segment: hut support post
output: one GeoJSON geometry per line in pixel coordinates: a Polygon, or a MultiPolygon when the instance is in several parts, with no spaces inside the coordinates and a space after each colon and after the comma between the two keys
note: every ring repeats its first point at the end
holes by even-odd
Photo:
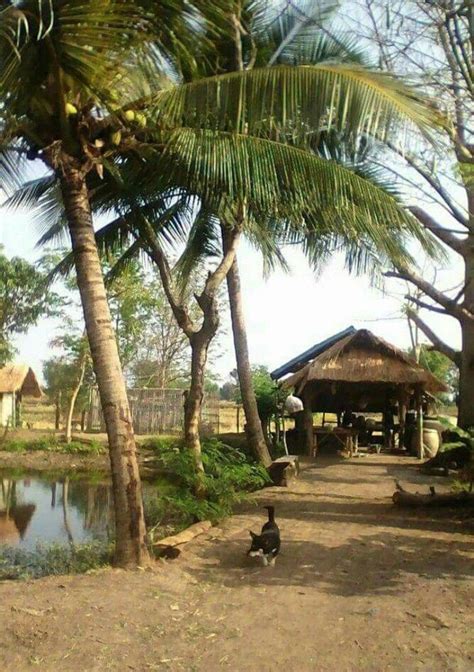
{"type": "Polygon", "coordinates": [[[304,418],[305,440],[305,444],[306,451],[309,456],[313,456],[313,448],[314,444],[313,433],[313,420],[311,400],[311,395],[309,389],[306,389],[304,393],[304,418]]]}
{"type": "Polygon", "coordinates": [[[286,437],[286,434],[285,417],[283,413],[281,417],[282,421],[282,439],[285,452],[286,456],[287,455],[289,454],[288,449],[286,437]]]}
{"type": "Polygon", "coordinates": [[[403,449],[404,445],[405,436],[406,416],[408,397],[407,391],[403,386],[400,390],[398,402],[399,402],[398,414],[399,420],[399,449],[403,449]]]}
{"type": "Polygon", "coordinates": [[[417,387],[415,397],[417,417],[416,426],[416,445],[417,455],[418,459],[423,459],[424,455],[423,436],[423,424],[422,401],[422,389],[419,387],[417,387]]]}

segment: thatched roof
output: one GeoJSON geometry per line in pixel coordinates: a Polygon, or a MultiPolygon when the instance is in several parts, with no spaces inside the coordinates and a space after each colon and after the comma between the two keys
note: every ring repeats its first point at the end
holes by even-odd
{"type": "Polygon", "coordinates": [[[18,392],[24,395],[40,398],[42,394],[38,381],[33,371],[29,366],[20,364],[8,364],[0,369],[0,393],[9,393],[18,392]]]}
{"type": "Polygon", "coordinates": [[[287,374],[296,372],[303,368],[307,363],[313,360],[324,351],[340,340],[356,332],[356,329],[352,326],[350,326],[345,329],[322,341],[316,344],[296,357],[293,358],[270,373],[271,377],[276,380],[283,378],[287,374]]]}
{"type": "Polygon", "coordinates": [[[285,387],[295,387],[298,393],[311,381],[330,381],[350,383],[385,383],[394,385],[405,384],[412,385],[420,383],[427,392],[447,391],[446,386],[439,380],[410,358],[402,351],[369,331],[362,329],[340,340],[319,355],[302,369],[284,381],[285,387]]]}

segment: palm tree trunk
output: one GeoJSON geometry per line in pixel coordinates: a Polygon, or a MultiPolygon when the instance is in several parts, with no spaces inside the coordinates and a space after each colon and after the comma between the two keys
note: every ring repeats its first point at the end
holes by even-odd
{"type": "MultiPolygon", "coordinates": [[[[246,420],[246,430],[248,442],[256,457],[265,467],[269,466],[272,461],[264,436],[258,411],[256,397],[253,387],[248,345],[244,315],[239,270],[236,256],[227,275],[227,284],[231,315],[234,344],[239,381],[242,399],[246,420]]],[[[222,229],[224,252],[227,246],[226,230],[222,229]]]]}
{"type": "Polygon", "coordinates": [[[70,444],[72,440],[72,424],[75,405],[79,392],[83,384],[87,360],[87,356],[85,354],[81,359],[81,365],[79,378],[76,385],[73,390],[69,405],[66,426],[65,436],[67,444],[70,444]]]}
{"type": "MultiPolygon", "coordinates": [[[[474,426],[474,320],[465,318],[461,323],[462,345],[459,366],[459,408],[458,425],[464,429],[474,426]]],[[[474,311],[474,234],[470,234],[468,238],[469,243],[466,246],[464,256],[466,267],[464,285],[464,304],[472,314],[474,311]]]]}
{"type": "Polygon", "coordinates": [[[191,385],[185,396],[184,430],[185,444],[188,449],[192,452],[194,460],[197,479],[196,492],[199,495],[204,494],[204,486],[203,481],[204,471],[200,435],[200,428],[202,404],[204,396],[204,382],[205,370],[209,345],[213,337],[213,333],[203,338],[203,333],[197,333],[194,337],[190,339],[192,352],[191,373],[191,385]]]}
{"type": "Polygon", "coordinates": [[[125,384],[112,324],[94,232],[87,187],[84,174],[75,166],[65,165],[60,176],[62,193],[68,222],[74,255],[78,286],[80,292],[87,333],[108,436],[113,488],[116,538],[115,563],[123,567],[133,567],[147,562],[149,558],[146,542],[146,533],[135,441],[125,384]]]}

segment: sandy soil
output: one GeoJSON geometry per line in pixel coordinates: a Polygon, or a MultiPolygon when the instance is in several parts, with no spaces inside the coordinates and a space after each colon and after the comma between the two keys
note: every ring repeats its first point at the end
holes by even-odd
{"type": "Polygon", "coordinates": [[[0,669],[6,672],[31,669],[73,671],[140,670],[263,672],[356,671],[474,671],[474,544],[472,521],[454,519],[448,511],[435,518],[431,514],[396,510],[390,502],[395,477],[414,489],[427,482],[406,459],[380,455],[348,461],[320,460],[303,472],[297,484],[288,489],[269,488],[222,525],[191,543],[176,561],[161,561],[150,571],[129,572],[106,570],[85,576],[49,578],[27,583],[0,584],[0,669]],[[274,502],[284,544],[275,568],[261,568],[246,556],[249,527],[257,531],[263,520],[262,504],[274,502]]]}

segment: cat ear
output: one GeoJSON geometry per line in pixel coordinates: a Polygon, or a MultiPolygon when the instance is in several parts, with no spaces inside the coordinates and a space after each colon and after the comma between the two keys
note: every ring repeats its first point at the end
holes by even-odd
{"type": "Polygon", "coordinates": [[[257,534],[250,530],[249,529],[249,533],[253,540],[254,539],[258,537],[258,535],[257,534]]]}

